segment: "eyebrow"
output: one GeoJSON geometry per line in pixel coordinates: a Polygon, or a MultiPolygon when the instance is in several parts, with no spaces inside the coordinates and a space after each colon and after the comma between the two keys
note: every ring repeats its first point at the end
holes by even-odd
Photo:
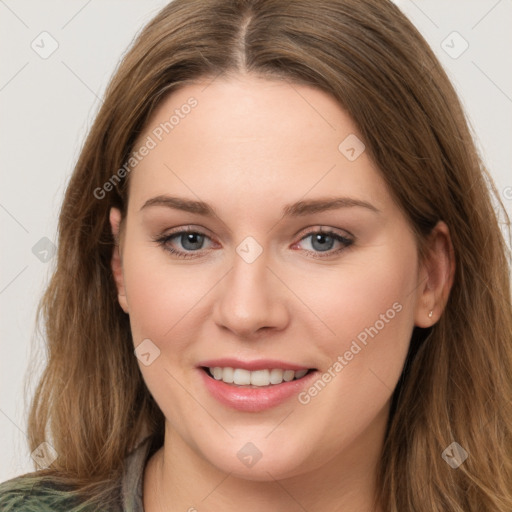
{"type": "MultiPolygon", "coordinates": [[[[370,203],[362,200],[348,197],[318,199],[302,201],[287,205],[283,208],[282,217],[296,217],[336,209],[354,207],[360,207],[365,208],[377,214],[381,214],[380,210],[370,203]]],[[[218,216],[214,209],[208,203],[177,197],[164,195],[160,195],[147,200],[141,208],[141,210],[149,207],[158,206],[162,206],[208,217],[218,216]]]]}

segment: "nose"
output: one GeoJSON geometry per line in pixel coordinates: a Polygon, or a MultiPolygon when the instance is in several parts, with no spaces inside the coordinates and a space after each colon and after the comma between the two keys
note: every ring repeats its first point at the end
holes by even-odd
{"type": "Polygon", "coordinates": [[[268,266],[269,262],[264,251],[255,261],[248,263],[236,253],[233,259],[233,266],[217,288],[217,294],[215,302],[214,317],[217,325],[223,329],[227,329],[239,338],[250,340],[256,339],[265,332],[272,331],[279,331],[285,328],[289,322],[289,313],[287,304],[286,287],[276,276],[275,268],[271,270],[268,266]]]}

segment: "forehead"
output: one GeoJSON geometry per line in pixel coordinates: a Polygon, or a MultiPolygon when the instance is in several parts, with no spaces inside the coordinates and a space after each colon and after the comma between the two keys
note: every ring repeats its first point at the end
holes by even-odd
{"type": "Polygon", "coordinates": [[[214,203],[222,203],[223,199],[244,196],[248,201],[271,194],[277,199],[296,199],[313,192],[323,195],[338,193],[363,195],[381,205],[388,199],[382,177],[366,153],[355,123],[334,98],[322,91],[312,87],[246,75],[228,79],[212,79],[186,86],[170,94],[157,108],[134,146],[134,151],[146,144],[152,147],[131,172],[130,200],[140,205],[151,195],[175,192],[192,193],[214,203]]]}

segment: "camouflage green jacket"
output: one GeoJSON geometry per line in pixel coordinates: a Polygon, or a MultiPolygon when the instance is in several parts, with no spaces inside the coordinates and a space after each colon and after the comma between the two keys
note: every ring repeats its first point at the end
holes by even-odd
{"type": "Polygon", "coordinates": [[[125,460],[122,477],[117,482],[116,487],[117,491],[114,499],[115,505],[104,508],[93,508],[87,507],[80,503],[75,496],[67,490],[48,483],[42,484],[22,476],[14,478],[0,484],[0,512],[7,512],[143,512],[142,490],[143,486],[143,472],[148,459],[156,449],[151,442],[152,438],[146,438],[125,460]]]}

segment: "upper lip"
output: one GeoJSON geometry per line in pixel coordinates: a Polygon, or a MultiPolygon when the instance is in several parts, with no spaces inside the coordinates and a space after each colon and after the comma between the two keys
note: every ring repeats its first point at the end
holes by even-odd
{"type": "Polygon", "coordinates": [[[245,361],[233,358],[220,358],[218,359],[213,359],[202,361],[197,365],[200,367],[220,367],[225,368],[227,367],[243,369],[250,371],[253,371],[267,369],[300,370],[308,370],[313,367],[272,359],[262,359],[247,361],[245,361]]]}

